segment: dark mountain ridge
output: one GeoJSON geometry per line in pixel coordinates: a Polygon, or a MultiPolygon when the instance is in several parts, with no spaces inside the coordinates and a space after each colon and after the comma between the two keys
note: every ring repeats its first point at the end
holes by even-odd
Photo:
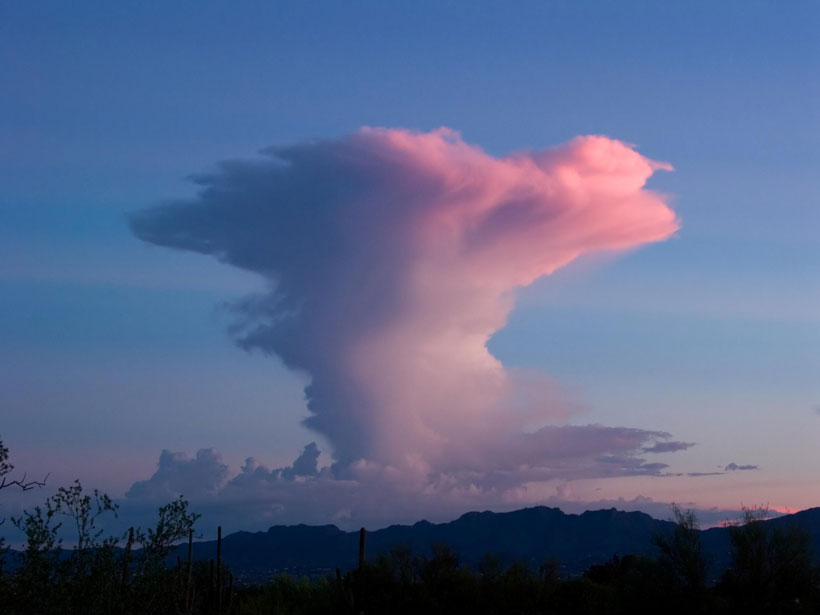
{"type": "MultiPolygon", "coordinates": [[[[565,514],[560,509],[538,506],[504,513],[470,512],[450,522],[436,524],[424,521],[409,525],[395,525],[367,533],[366,557],[372,561],[395,548],[407,548],[417,555],[428,556],[436,543],[447,545],[459,556],[461,563],[476,568],[486,554],[494,555],[504,564],[522,562],[536,568],[549,558],[557,559],[563,574],[570,576],[581,575],[590,565],[603,563],[616,554],[654,555],[658,552],[652,541],[653,536],[673,531],[674,523],[653,518],[645,513],[620,511],[615,509],[588,511],[581,514],[565,514]]],[[[332,573],[337,567],[346,572],[357,564],[359,532],[345,532],[334,525],[310,526],[301,524],[293,526],[274,526],[263,532],[237,532],[223,537],[222,552],[223,560],[239,577],[248,581],[261,581],[283,572],[314,577],[332,573]]],[[[774,527],[799,526],[810,533],[816,554],[820,554],[820,507],[763,522],[774,527]]],[[[703,547],[717,569],[725,566],[729,560],[729,537],[727,528],[719,527],[701,531],[703,547]]],[[[194,558],[208,559],[216,557],[216,541],[194,543],[194,558]]],[[[174,555],[185,557],[186,546],[180,547],[174,555]]]]}

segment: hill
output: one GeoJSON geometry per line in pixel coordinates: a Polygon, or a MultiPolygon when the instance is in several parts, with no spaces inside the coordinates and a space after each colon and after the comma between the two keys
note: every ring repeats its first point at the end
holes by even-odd
{"type": "MultiPolygon", "coordinates": [[[[589,511],[579,515],[562,513],[558,508],[533,507],[506,513],[470,512],[451,522],[437,524],[421,521],[413,525],[394,525],[367,534],[367,557],[375,558],[397,547],[411,549],[416,555],[429,555],[434,544],[445,544],[459,555],[461,562],[475,568],[486,554],[496,555],[504,564],[519,561],[537,567],[548,558],[556,558],[565,574],[574,575],[582,573],[589,565],[605,561],[616,553],[653,554],[652,535],[672,530],[673,523],[654,519],[645,513],[610,510],[589,511]]],[[[331,573],[338,567],[344,571],[356,565],[358,554],[358,532],[345,532],[333,525],[317,526],[272,526],[265,532],[237,532],[223,538],[222,552],[224,560],[238,576],[247,580],[261,580],[282,572],[298,575],[318,576],[331,573]]],[[[215,558],[216,541],[194,543],[194,558],[215,558]]],[[[182,546],[175,555],[184,555],[182,546]]]]}
{"type": "MultiPolygon", "coordinates": [[[[590,565],[603,563],[616,554],[652,555],[656,553],[651,537],[672,531],[674,523],[655,519],[641,512],[625,512],[614,509],[588,511],[581,514],[566,514],[556,508],[533,507],[505,513],[469,512],[453,521],[437,524],[421,521],[411,525],[396,525],[367,533],[367,557],[371,560],[396,548],[406,548],[418,555],[429,555],[435,543],[447,545],[459,555],[461,563],[476,568],[486,554],[493,554],[504,564],[523,562],[536,568],[548,559],[555,558],[565,576],[580,576],[590,565]]],[[[292,575],[316,577],[334,573],[338,566],[343,572],[356,566],[358,554],[358,532],[345,532],[334,525],[310,526],[301,524],[293,526],[273,526],[266,531],[233,533],[223,538],[222,551],[224,561],[240,579],[247,581],[264,581],[274,575],[286,572],[292,575]]],[[[816,554],[820,554],[820,507],[764,522],[779,527],[794,524],[810,532],[816,554]]],[[[729,559],[729,538],[727,528],[719,527],[702,531],[702,542],[716,569],[724,567],[729,559]]],[[[199,559],[215,558],[216,541],[194,543],[194,557],[199,559]]],[[[181,546],[174,555],[185,557],[185,547],[181,546]]]]}

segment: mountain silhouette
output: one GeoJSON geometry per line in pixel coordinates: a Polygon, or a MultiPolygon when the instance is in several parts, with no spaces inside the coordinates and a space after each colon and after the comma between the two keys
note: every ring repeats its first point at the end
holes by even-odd
{"type": "MultiPolygon", "coordinates": [[[[520,562],[536,568],[547,559],[556,558],[563,575],[571,576],[581,575],[590,565],[603,563],[616,554],[656,555],[657,551],[652,538],[673,531],[674,523],[656,519],[642,512],[626,512],[613,509],[590,511],[579,514],[565,514],[560,509],[538,506],[504,513],[470,512],[453,521],[437,524],[421,521],[411,525],[395,525],[367,533],[367,558],[372,561],[396,548],[410,549],[415,555],[429,556],[435,544],[447,545],[459,556],[461,563],[475,568],[488,553],[498,558],[502,564],[520,562]]],[[[222,538],[222,558],[238,577],[246,581],[264,581],[277,574],[285,573],[315,577],[333,573],[336,567],[345,571],[357,566],[359,532],[345,532],[334,525],[312,526],[300,524],[293,526],[274,526],[263,532],[237,532],[222,538]]],[[[725,526],[701,531],[702,544],[716,571],[728,565],[730,552],[729,533],[725,526]]],[[[820,507],[763,522],[780,528],[792,524],[807,530],[811,535],[815,553],[820,553],[820,507]]],[[[216,541],[194,543],[194,557],[204,559],[215,558],[216,541]]],[[[188,545],[183,545],[172,556],[184,556],[188,545]]]]}

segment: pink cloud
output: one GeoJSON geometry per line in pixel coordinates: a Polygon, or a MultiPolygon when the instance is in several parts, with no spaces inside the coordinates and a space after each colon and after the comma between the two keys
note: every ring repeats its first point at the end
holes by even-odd
{"type": "Polygon", "coordinates": [[[279,355],[289,367],[309,373],[307,426],[325,435],[333,447],[334,477],[358,480],[367,475],[397,476],[420,487],[454,481],[463,489],[500,483],[511,489],[532,477],[555,477],[572,469],[583,476],[657,472],[664,464],[644,464],[639,450],[669,434],[596,426],[558,428],[553,425],[571,410],[551,383],[539,387],[540,399],[520,405],[521,379],[506,369],[486,348],[487,339],[504,326],[515,302],[516,291],[589,252],[626,249],[666,239],[678,229],[679,222],[662,195],[644,187],[652,173],[671,166],[645,158],[627,144],[601,136],[584,136],[545,151],[516,153],[497,158],[463,141],[457,132],[444,128],[427,133],[366,127],[343,138],[270,149],[263,160],[229,163],[196,179],[201,188],[197,197],[142,212],[132,218],[132,228],[141,239],[161,245],[204,253],[265,277],[272,291],[238,304],[235,333],[241,346],[279,355]]]}

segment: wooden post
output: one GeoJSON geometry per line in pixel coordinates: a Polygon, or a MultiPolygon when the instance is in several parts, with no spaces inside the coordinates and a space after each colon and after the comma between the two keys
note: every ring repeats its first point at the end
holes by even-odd
{"type": "Polygon", "coordinates": [[[212,609],[213,602],[214,588],[214,560],[210,558],[209,563],[209,577],[208,600],[209,604],[208,606],[208,610],[212,609]]]}
{"type": "Polygon", "coordinates": [[[229,575],[228,580],[229,578],[228,589],[228,596],[227,613],[228,615],[232,612],[233,590],[233,573],[228,573],[229,575]]]}
{"type": "Polygon", "coordinates": [[[192,589],[191,585],[192,581],[192,553],[193,529],[189,530],[187,560],[186,583],[185,599],[186,607],[186,612],[189,612],[191,608],[192,595],[191,591],[192,589]]]}
{"type": "Polygon", "coordinates": [[[217,603],[218,613],[221,615],[222,611],[222,560],[221,553],[222,531],[222,527],[218,525],[217,548],[217,568],[216,572],[217,586],[217,603]]]}
{"type": "Polygon", "coordinates": [[[354,579],[353,596],[353,607],[355,611],[363,611],[363,607],[365,594],[365,584],[364,575],[365,557],[366,529],[361,527],[359,535],[359,552],[358,573],[354,579]]]}
{"type": "Polygon", "coordinates": [[[360,570],[363,568],[365,561],[365,550],[366,536],[366,532],[365,528],[361,528],[359,535],[359,557],[358,566],[360,570]]]}
{"type": "Polygon", "coordinates": [[[127,583],[130,564],[132,547],[134,540],[134,528],[130,526],[129,531],[128,538],[123,559],[123,565],[121,582],[121,586],[124,588],[127,583]]]}
{"type": "Polygon", "coordinates": [[[177,560],[175,574],[176,579],[176,583],[178,590],[184,592],[184,580],[182,562],[181,556],[177,555],[176,561],[177,560]]]}

